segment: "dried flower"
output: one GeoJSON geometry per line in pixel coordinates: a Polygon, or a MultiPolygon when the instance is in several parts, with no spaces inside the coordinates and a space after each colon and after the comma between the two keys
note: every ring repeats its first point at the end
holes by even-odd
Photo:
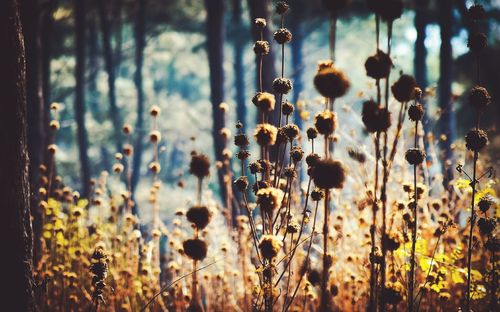
{"type": "Polygon", "coordinates": [[[414,121],[418,121],[422,120],[424,114],[424,110],[422,105],[420,104],[414,104],[410,106],[408,110],[408,113],[410,120],[414,121]]]}
{"type": "Polygon", "coordinates": [[[424,151],[417,148],[411,148],[406,151],[405,158],[410,165],[417,165],[421,164],[424,160],[426,156],[425,152],[424,151]]]}
{"type": "Polygon", "coordinates": [[[280,15],[282,15],[286,13],[289,9],[289,6],[286,1],[278,1],[276,5],[276,13],[280,15]]]}
{"type": "Polygon", "coordinates": [[[327,61],[318,63],[318,70],[315,76],[314,81],[315,86],[319,93],[323,96],[327,98],[337,98],[342,96],[346,93],[350,86],[350,83],[344,73],[335,68],[332,61],[327,61]]]}
{"type": "Polygon", "coordinates": [[[296,138],[299,134],[300,130],[298,126],[294,124],[288,124],[283,127],[283,131],[286,137],[291,141],[296,138]]]}
{"type": "Polygon", "coordinates": [[[306,132],[307,132],[307,136],[309,140],[312,140],[316,138],[318,134],[318,130],[317,132],[316,128],[315,128],[312,127],[308,128],[306,132]]]}
{"type": "Polygon", "coordinates": [[[258,29],[262,30],[263,29],[266,27],[266,20],[263,18],[256,18],[254,21],[254,23],[257,28],[258,29]]]}
{"type": "Polygon", "coordinates": [[[289,92],[292,88],[292,84],[290,80],[286,78],[281,78],[281,77],[273,80],[273,84],[272,85],[273,89],[276,93],[285,94],[289,93],[289,92]]]}
{"type": "Polygon", "coordinates": [[[312,169],[312,177],[316,186],[322,189],[342,188],[346,177],[346,171],[341,161],[329,159],[325,159],[323,160],[319,160],[312,169]]]}
{"type": "Polygon", "coordinates": [[[275,40],[278,44],[285,44],[291,41],[292,39],[292,33],[286,28],[280,28],[275,32],[273,36],[275,40]]]}
{"type": "Polygon", "coordinates": [[[302,158],[304,154],[304,153],[301,147],[299,146],[295,146],[291,149],[290,154],[292,161],[296,163],[300,161],[302,158]]]}
{"type": "Polygon", "coordinates": [[[271,213],[279,207],[283,198],[283,192],[277,188],[269,187],[268,187],[257,190],[257,203],[263,211],[268,212],[266,213],[271,213]]]}
{"type": "Polygon", "coordinates": [[[468,12],[468,17],[472,20],[477,21],[485,18],[486,17],[486,13],[484,8],[483,6],[478,4],[475,4],[470,7],[469,8],[467,14],[468,12]]]}
{"type": "Polygon", "coordinates": [[[489,93],[486,88],[480,86],[477,86],[473,87],[469,95],[469,103],[474,107],[479,110],[484,108],[488,105],[489,105],[491,101],[491,97],[489,93]]]}
{"type": "Polygon", "coordinates": [[[368,57],[365,63],[365,68],[368,76],[374,79],[384,79],[388,77],[393,66],[392,60],[389,55],[380,50],[378,50],[376,54],[372,56],[368,57]]]}
{"type": "Polygon", "coordinates": [[[125,124],[122,129],[122,132],[127,135],[131,134],[133,130],[132,131],[132,126],[128,124],[125,124]]]}
{"type": "Polygon", "coordinates": [[[58,120],[51,120],[49,124],[49,127],[52,131],[56,131],[60,129],[60,124],[58,120]]]}
{"type": "Polygon", "coordinates": [[[478,152],[487,145],[488,141],[488,138],[486,132],[480,129],[476,130],[477,129],[472,129],[474,130],[471,130],[467,133],[465,138],[466,144],[467,149],[472,150],[470,151],[478,152]]]}
{"type": "Polygon", "coordinates": [[[212,215],[210,211],[207,206],[199,205],[201,206],[194,206],[189,209],[186,214],[187,220],[195,225],[196,229],[203,230],[209,223],[212,215]]]}
{"type": "Polygon", "coordinates": [[[265,92],[259,92],[252,98],[252,102],[260,109],[265,112],[268,112],[274,110],[275,106],[275,98],[273,94],[265,92]]]}
{"type": "Polygon", "coordinates": [[[196,238],[194,239],[188,239],[183,242],[183,248],[184,252],[187,256],[193,260],[197,261],[201,261],[202,260],[206,257],[207,253],[207,246],[206,242],[200,239],[196,238]]]}
{"type": "Polygon", "coordinates": [[[320,157],[319,155],[315,153],[310,153],[306,158],[306,163],[307,163],[309,167],[314,167],[320,159],[320,157]]]}
{"type": "Polygon", "coordinates": [[[314,201],[319,201],[324,198],[324,192],[320,189],[316,189],[311,192],[311,199],[314,201]]]}
{"type": "Polygon", "coordinates": [[[276,141],[278,129],[277,128],[270,124],[264,123],[266,124],[259,124],[257,125],[254,133],[254,137],[255,137],[258,144],[262,146],[274,145],[276,141]]]}
{"type": "Polygon", "coordinates": [[[477,53],[482,51],[486,48],[488,44],[486,35],[483,33],[474,33],[469,36],[467,45],[471,51],[475,52],[477,53]]]}
{"type": "Polygon", "coordinates": [[[152,130],[149,135],[150,139],[151,142],[156,143],[160,142],[161,140],[161,133],[157,130],[152,130]]]}
{"type": "Polygon", "coordinates": [[[240,192],[244,192],[247,188],[249,184],[248,179],[246,176],[242,176],[235,180],[234,183],[234,184],[236,187],[240,192]]]}
{"type": "Polygon", "coordinates": [[[154,117],[157,117],[161,112],[161,110],[159,106],[155,105],[151,107],[150,111],[150,115],[154,117]]]}
{"type": "Polygon", "coordinates": [[[492,233],[495,229],[496,227],[496,223],[495,219],[491,218],[479,218],[478,223],[477,222],[480,232],[484,235],[488,235],[492,233]]]}
{"type": "Polygon", "coordinates": [[[402,301],[403,299],[405,287],[398,281],[394,282],[386,282],[386,284],[383,290],[383,292],[382,296],[384,296],[385,300],[388,304],[396,305],[402,301]]]}
{"type": "Polygon", "coordinates": [[[287,101],[282,104],[282,112],[285,116],[289,116],[290,115],[294,112],[294,108],[293,104],[287,101]]]}
{"type": "Polygon", "coordinates": [[[249,145],[249,139],[247,135],[243,134],[236,134],[234,138],[234,144],[239,147],[241,148],[245,147],[249,145]]]}
{"type": "Polygon", "coordinates": [[[315,127],[320,134],[327,136],[333,133],[336,127],[336,117],[334,113],[328,110],[318,113],[315,117],[315,127]]]}
{"type": "Polygon", "coordinates": [[[392,85],[391,90],[395,98],[400,102],[407,102],[415,98],[415,91],[416,83],[415,78],[409,75],[404,74],[392,85]]]}
{"type": "Polygon", "coordinates": [[[210,161],[208,157],[206,155],[202,154],[197,154],[195,153],[191,158],[190,167],[189,172],[195,176],[201,179],[208,176],[210,173],[210,161]]]}
{"type": "Polygon", "coordinates": [[[391,232],[389,233],[385,233],[382,238],[382,242],[388,251],[394,251],[398,249],[400,245],[401,241],[401,237],[395,232],[391,232]]]}
{"type": "Polygon", "coordinates": [[[252,174],[254,174],[258,173],[262,171],[262,167],[260,163],[258,162],[253,162],[249,164],[249,169],[252,174]]]}
{"type": "Polygon", "coordinates": [[[274,259],[277,255],[282,247],[282,242],[276,236],[272,235],[263,235],[258,246],[261,253],[264,258],[270,261],[274,259]]]}
{"type": "Polygon", "coordinates": [[[490,195],[486,195],[479,200],[478,205],[479,209],[484,213],[486,213],[489,209],[495,202],[492,196],[490,195]]]}
{"type": "Polygon", "coordinates": [[[261,40],[254,42],[253,50],[256,55],[265,55],[269,54],[270,50],[270,46],[268,41],[261,40]]]}
{"type": "Polygon", "coordinates": [[[382,132],[386,131],[391,125],[391,113],[385,108],[380,107],[379,105],[372,100],[368,100],[363,103],[362,116],[362,120],[365,126],[367,131],[371,133],[376,132],[382,132]]]}

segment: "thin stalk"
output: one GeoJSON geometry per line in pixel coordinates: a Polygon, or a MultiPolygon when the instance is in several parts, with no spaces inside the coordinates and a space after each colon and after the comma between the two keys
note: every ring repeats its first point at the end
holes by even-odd
{"type": "MultiPolygon", "coordinates": [[[[408,311],[413,312],[414,310],[414,299],[413,295],[414,289],[415,267],[415,256],[417,235],[418,223],[418,207],[417,203],[418,199],[417,194],[417,167],[416,163],[413,167],[414,189],[414,199],[413,224],[412,241],[410,263],[410,269],[408,299],[409,297],[408,307],[408,311]]],[[[415,123],[414,146],[416,148],[418,148],[418,141],[417,137],[418,125],[418,119],[415,123]]]]}

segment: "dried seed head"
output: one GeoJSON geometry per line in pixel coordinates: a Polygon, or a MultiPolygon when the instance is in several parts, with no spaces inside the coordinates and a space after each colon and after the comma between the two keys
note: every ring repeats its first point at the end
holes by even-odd
{"type": "Polygon", "coordinates": [[[484,8],[483,6],[478,4],[473,4],[468,10],[467,14],[470,19],[476,21],[483,19],[486,17],[486,13],[484,8]]]}
{"type": "Polygon", "coordinates": [[[285,44],[291,41],[292,39],[292,33],[286,28],[280,28],[274,33],[273,37],[275,41],[279,44],[285,44]]]}
{"type": "Polygon", "coordinates": [[[52,131],[56,131],[60,129],[60,124],[58,120],[51,120],[49,126],[49,127],[52,131]]]}
{"type": "Polygon", "coordinates": [[[405,287],[398,281],[394,282],[386,282],[386,284],[382,291],[382,295],[385,299],[387,303],[394,305],[396,305],[401,302],[404,298],[404,295],[405,287]]]}
{"type": "Polygon", "coordinates": [[[424,114],[424,110],[422,105],[420,104],[414,104],[410,106],[408,110],[408,113],[410,120],[414,121],[418,121],[422,120],[424,114]]]}
{"type": "Polygon", "coordinates": [[[362,120],[365,126],[367,131],[371,133],[378,132],[384,132],[388,130],[391,125],[391,115],[389,111],[385,108],[379,107],[379,105],[372,100],[368,100],[363,103],[362,116],[362,120]]]}
{"type": "Polygon", "coordinates": [[[285,94],[289,93],[292,88],[292,84],[290,80],[286,78],[280,78],[282,77],[274,79],[272,87],[273,87],[273,89],[276,93],[285,94]]]}
{"type": "Polygon", "coordinates": [[[467,133],[465,138],[466,144],[467,149],[472,150],[470,151],[478,152],[487,145],[488,141],[488,138],[486,132],[480,129],[478,130],[472,129],[474,130],[471,130],[467,133]]]}
{"type": "Polygon", "coordinates": [[[312,169],[312,177],[316,186],[322,189],[342,188],[346,177],[346,171],[341,161],[329,159],[323,159],[318,161],[312,169]]]}
{"type": "Polygon", "coordinates": [[[133,130],[132,131],[132,126],[128,124],[125,124],[122,129],[122,132],[127,135],[131,134],[133,130]]]}
{"type": "Polygon", "coordinates": [[[270,46],[268,41],[263,41],[259,40],[254,43],[253,50],[256,55],[265,55],[269,54],[270,50],[270,46]]]}
{"type": "Polygon", "coordinates": [[[150,111],[150,115],[154,117],[157,117],[161,112],[161,110],[159,106],[155,105],[151,107],[150,111]]]}
{"type": "Polygon", "coordinates": [[[314,201],[319,201],[323,199],[324,197],[324,192],[320,189],[316,189],[311,192],[311,199],[314,201]]]}
{"type": "Polygon", "coordinates": [[[254,23],[257,29],[261,30],[265,28],[267,24],[265,19],[263,18],[256,18],[254,21],[254,23]]]}
{"type": "Polygon", "coordinates": [[[380,50],[378,50],[376,54],[372,56],[368,57],[365,63],[366,72],[368,76],[374,79],[383,79],[388,77],[390,73],[391,69],[393,65],[392,61],[389,55],[380,50]]]}
{"type": "Polygon", "coordinates": [[[247,188],[249,184],[248,179],[246,176],[241,176],[233,183],[240,192],[244,192],[247,188]]]}
{"type": "Polygon", "coordinates": [[[334,113],[328,110],[318,113],[315,117],[315,127],[320,134],[327,136],[333,133],[336,127],[336,117],[334,113]]]}
{"type": "Polygon", "coordinates": [[[201,179],[210,175],[210,161],[209,159],[206,155],[202,154],[196,154],[196,153],[192,155],[189,168],[189,172],[193,175],[201,179]]]}
{"type": "Polygon", "coordinates": [[[292,161],[296,163],[302,160],[304,153],[301,147],[300,146],[296,146],[292,148],[290,152],[290,155],[292,159],[292,161]]]}
{"type": "Polygon", "coordinates": [[[125,144],[123,147],[123,153],[127,156],[131,156],[133,153],[133,146],[129,144],[125,144]]]}
{"type": "Polygon", "coordinates": [[[311,127],[307,129],[307,136],[309,140],[312,140],[316,138],[318,134],[318,130],[317,132],[316,128],[311,127]]]}
{"type": "Polygon", "coordinates": [[[282,113],[286,116],[287,116],[291,115],[294,111],[294,107],[292,103],[285,101],[282,105],[282,113]]]}
{"type": "Polygon", "coordinates": [[[260,163],[258,162],[253,162],[249,164],[249,169],[252,174],[256,174],[262,171],[262,168],[260,163]]]}
{"type": "Polygon", "coordinates": [[[201,261],[202,260],[206,257],[207,253],[207,246],[206,242],[200,239],[196,238],[194,239],[189,239],[184,241],[183,244],[183,250],[186,255],[187,256],[193,260],[197,261],[201,261]]]}
{"type": "Polygon", "coordinates": [[[161,171],[161,164],[160,166],[159,162],[155,161],[149,164],[149,168],[152,173],[157,174],[161,171]]]}
{"type": "Polygon", "coordinates": [[[48,151],[51,155],[55,155],[57,151],[57,145],[55,144],[50,144],[47,148],[48,151]]]}
{"type": "Polygon", "coordinates": [[[411,148],[406,151],[405,158],[410,165],[417,165],[421,164],[424,160],[426,156],[425,152],[424,151],[417,148],[411,148]]]}
{"type": "Polygon", "coordinates": [[[263,235],[260,241],[258,246],[262,256],[266,259],[270,261],[274,259],[278,254],[280,250],[282,247],[282,242],[276,236],[272,235],[263,235]]]}
{"type": "Polygon", "coordinates": [[[271,187],[268,187],[257,190],[257,203],[264,212],[270,214],[279,207],[283,198],[283,192],[279,189],[271,187]]]}
{"type": "Polygon", "coordinates": [[[235,145],[241,148],[245,147],[249,145],[249,139],[247,135],[243,134],[237,134],[236,136],[235,134],[234,141],[235,145]]]}
{"type": "Polygon", "coordinates": [[[298,126],[294,124],[288,124],[283,127],[283,131],[287,138],[291,141],[295,139],[299,134],[300,130],[298,126]]]}
{"type": "Polygon", "coordinates": [[[404,74],[392,85],[391,90],[395,98],[400,102],[407,102],[415,98],[415,93],[416,83],[415,78],[409,75],[404,74]]]}
{"type": "Polygon", "coordinates": [[[270,93],[266,92],[258,92],[252,99],[252,101],[258,108],[264,112],[268,112],[274,110],[276,101],[274,95],[270,93]]]}
{"type": "Polygon", "coordinates": [[[276,5],[276,13],[280,15],[282,15],[286,13],[289,9],[289,6],[286,1],[278,1],[276,5]]]}
{"type": "Polygon", "coordinates": [[[483,33],[474,33],[469,36],[467,45],[471,51],[478,53],[482,51],[486,48],[488,44],[486,35],[483,33]]]}
{"type": "Polygon", "coordinates": [[[391,232],[383,235],[382,242],[387,249],[387,250],[392,251],[394,251],[398,249],[400,245],[401,241],[401,237],[395,232],[391,232]]]}
{"type": "Polygon", "coordinates": [[[195,227],[200,230],[203,230],[209,223],[212,215],[210,211],[207,206],[193,206],[187,211],[186,216],[188,221],[194,224],[195,227]]]}
{"type": "Polygon", "coordinates": [[[123,172],[124,168],[123,164],[119,163],[115,163],[112,168],[113,172],[117,174],[119,174],[123,172]]]}
{"type": "Polygon", "coordinates": [[[307,163],[309,167],[314,167],[320,159],[320,157],[319,155],[315,153],[310,153],[306,158],[306,163],[307,163]]]}
{"type": "Polygon", "coordinates": [[[278,129],[277,128],[270,124],[265,123],[267,124],[259,124],[257,125],[254,133],[254,137],[256,138],[257,143],[261,146],[265,146],[274,145],[276,141],[278,129]]]}
{"type": "Polygon", "coordinates": [[[350,83],[344,73],[335,68],[332,61],[327,61],[325,62],[320,62],[318,66],[318,70],[314,78],[314,83],[317,90],[323,97],[330,98],[337,98],[342,96],[346,93],[350,86],[350,83]]]}
{"type": "Polygon", "coordinates": [[[484,108],[491,103],[491,97],[489,93],[486,88],[480,86],[477,86],[473,87],[469,95],[469,103],[475,108],[480,110],[484,108]]]}
{"type": "Polygon", "coordinates": [[[486,195],[479,200],[478,205],[479,208],[481,212],[486,213],[495,202],[492,196],[490,195],[486,195]]]}
{"type": "Polygon", "coordinates": [[[496,223],[495,219],[491,218],[480,218],[477,223],[481,234],[484,235],[489,235],[494,232],[496,227],[496,223]]]}
{"type": "Polygon", "coordinates": [[[149,136],[152,143],[157,143],[161,141],[161,134],[158,130],[154,130],[150,132],[149,136]]]}

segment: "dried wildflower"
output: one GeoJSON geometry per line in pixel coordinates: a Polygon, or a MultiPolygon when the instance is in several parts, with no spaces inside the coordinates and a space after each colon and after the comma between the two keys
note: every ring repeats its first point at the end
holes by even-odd
{"type": "Polygon", "coordinates": [[[469,103],[474,107],[477,109],[482,109],[484,108],[491,103],[491,97],[489,93],[486,88],[480,86],[476,86],[474,87],[473,87],[469,95],[469,103]]]}
{"type": "Polygon", "coordinates": [[[421,164],[424,160],[426,156],[425,152],[424,151],[417,148],[411,148],[406,151],[405,158],[410,165],[417,165],[421,164]]]}
{"type": "Polygon", "coordinates": [[[247,188],[249,184],[248,179],[246,176],[242,176],[240,177],[234,181],[234,184],[239,191],[244,192],[247,188]]]}
{"type": "Polygon", "coordinates": [[[257,194],[257,203],[263,211],[268,212],[266,213],[271,213],[279,207],[281,203],[283,196],[283,192],[276,188],[271,187],[267,187],[258,190],[256,196],[257,194]]]}
{"type": "Polygon", "coordinates": [[[161,110],[159,106],[155,105],[151,107],[150,111],[150,115],[154,117],[157,117],[161,112],[161,110]]]}
{"type": "Polygon", "coordinates": [[[125,144],[123,147],[123,153],[127,156],[131,156],[133,153],[133,146],[130,144],[125,144]]]}
{"type": "Polygon", "coordinates": [[[261,253],[264,258],[270,261],[274,259],[277,255],[282,247],[282,242],[276,236],[272,235],[263,235],[258,246],[261,253]]]}
{"type": "Polygon", "coordinates": [[[189,209],[186,214],[187,220],[195,225],[196,229],[203,230],[209,223],[212,215],[210,211],[207,206],[199,205],[201,206],[194,206],[189,209]]]}
{"type": "Polygon", "coordinates": [[[249,145],[249,139],[247,135],[243,134],[236,134],[234,138],[234,144],[240,148],[245,147],[249,145]]]}
{"type": "Polygon", "coordinates": [[[388,251],[394,251],[398,249],[401,243],[401,237],[395,232],[391,232],[389,233],[385,233],[382,238],[382,242],[388,251]]]}
{"type": "Polygon", "coordinates": [[[479,209],[484,213],[486,213],[495,202],[494,201],[493,197],[490,195],[486,195],[479,200],[478,205],[479,209]]]}
{"type": "Polygon", "coordinates": [[[314,286],[318,285],[321,281],[321,275],[319,271],[317,270],[310,270],[307,276],[309,282],[314,286]]]}
{"type": "Polygon", "coordinates": [[[320,134],[327,136],[333,133],[336,127],[336,117],[334,113],[328,110],[318,113],[315,117],[315,127],[320,134]]]}
{"type": "Polygon", "coordinates": [[[309,167],[313,167],[317,164],[320,159],[320,157],[319,155],[315,153],[310,153],[306,158],[306,163],[307,163],[309,167]]]}
{"type": "Polygon", "coordinates": [[[399,79],[392,85],[391,90],[395,98],[400,102],[407,102],[415,98],[415,93],[416,83],[415,78],[409,75],[404,74],[399,77],[399,79]]]}
{"type": "Polygon", "coordinates": [[[254,137],[255,137],[258,144],[262,146],[274,145],[276,141],[278,129],[277,128],[270,124],[266,123],[264,124],[259,124],[257,125],[254,133],[254,137]]]}
{"type": "Polygon", "coordinates": [[[49,124],[49,127],[52,131],[56,131],[60,129],[60,124],[58,120],[51,120],[49,124]]]}
{"type": "Polygon", "coordinates": [[[131,134],[133,130],[132,131],[132,126],[128,124],[125,124],[122,129],[122,132],[126,135],[127,135],[131,134]]]}
{"type": "Polygon", "coordinates": [[[351,1],[349,0],[323,0],[322,2],[324,7],[328,10],[335,12],[340,10],[346,7],[351,1]]]}
{"type": "Polygon", "coordinates": [[[294,108],[293,104],[287,101],[282,104],[282,112],[285,116],[289,116],[290,115],[294,112],[294,108]]]}
{"type": "Polygon", "coordinates": [[[152,173],[157,174],[161,171],[161,164],[160,166],[159,162],[155,161],[149,164],[149,168],[152,173]]]}
{"type": "Polygon", "coordinates": [[[285,44],[291,41],[292,39],[292,33],[286,28],[280,28],[274,33],[273,37],[275,41],[279,44],[285,44]]]}
{"type": "Polygon", "coordinates": [[[362,120],[365,126],[367,131],[371,133],[376,132],[385,132],[390,127],[391,123],[391,113],[385,108],[380,107],[379,105],[372,100],[368,100],[363,103],[362,116],[362,120]]]}
{"type": "Polygon", "coordinates": [[[282,15],[286,13],[289,9],[289,6],[286,1],[278,1],[276,5],[276,13],[280,15],[282,15]]]}
{"type": "Polygon", "coordinates": [[[321,95],[327,98],[337,98],[342,96],[346,93],[350,86],[350,83],[344,73],[335,68],[332,61],[326,61],[318,63],[318,69],[314,79],[314,83],[316,88],[321,95]]]}
{"type": "Polygon", "coordinates": [[[316,186],[322,189],[342,188],[346,177],[346,171],[341,161],[329,159],[319,160],[312,169],[312,177],[316,186]]]}
{"type": "Polygon", "coordinates": [[[291,149],[290,154],[292,161],[296,163],[302,160],[304,153],[304,152],[300,146],[295,146],[291,149]]]}
{"type": "Polygon", "coordinates": [[[311,140],[315,139],[317,137],[318,133],[318,130],[317,132],[316,128],[311,127],[309,128],[308,128],[306,132],[307,134],[308,139],[311,140]]]}
{"type": "Polygon", "coordinates": [[[478,130],[474,129],[472,130],[471,130],[467,133],[465,138],[466,144],[467,149],[472,150],[470,151],[478,152],[487,145],[488,141],[488,138],[486,132],[480,129],[478,130]]]}
{"type": "Polygon", "coordinates": [[[294,179],[297,177],[297,174],[293,167],[287,167],[284,171],[284,175],[285,177],[293,180],[294,179]]]}
{"type": "Polygon", "coordinates": [[[365,65],[366,72],[368,76],[374,79],[384,79],[388,77],[393,66],[392,60],[389,55],[380,50],[378,50],[376,54],[367,58],[365,65]]]}
{"type": "Polygon", "coordinates": [[[297,125],[293,124],[288,124],[283,127],[283,131],[288,140],[293,141],[299,134],[300,130],[297,125]]]}
{"type": "Polygon", "coordinates": [[[196,154],[192,155],[191,160],[189,167],[189,172],[195,176],[201,179],[208,176],[210,173],[210,161],[209,159],[206,155],[202,154],[196,154]]]}
{"type": "Polygon", "coordinates": [[[195,239],[188,239],[183,242],[183,248],[184,252],[187,256],[193,260],[197,261],[201,261],[202,260],[206,257],[207,253],[207,246],[206,242],[198,238],[193,238],[195,239]]]}
{"type": "Polygon", "coordinates": [[[259,92],[252,98],[252,102],[261,110],[265,112],[268,112],[274,110],[275,106],[275,98],[273,94],[266,92],[259,92]]]}
{"type": "Polygon", "coordinates": [[[311,192],[311,199],[314,201],[319,201],[324,198],[324,192],[320,189],[316,189],[311,192]]]}
{"type": "Polygon", "coordinates": [[[123,164],[119,163],[115,163],[112,168],[112,169],[114,173],[119,174],[122,172],[123,172],[124,168],[123,164]]]}
{"type": "Polygon", "coordinates": [[[487,39],[486,35],[483,33],[474,33],[469,36],[467,45],[471,51],[475,52],[477,53],[482,51],[488,46],[487,39]]]}
{"type": "Polygon", "coordinates": [[[255,27],[256,25],[257,29],[260,29],[261,30],[265,28],[267,24],[265,19],[263,18],[256,18],[254,21],[255,27]]]}
{"type": "Polygon", "coordinates": [[[252,187],[252,189],[255,195],[257,195],[258,191],[260,191],[262,189],[268,188],[269,186],[269,184],[265,181],[259,181],[255,183],[254,183],[252,187]]]}
{"type": "Polygon", "coordinates": [[[485,248],[491,252],[498,252],[500,249],[500,245],[497,237],[493,236],[489,238],[485,244],[485,248]]]}
{"type": "Polygon", "coordinates": [[[483,19],[486,17],[486,13],[484,8],[483,6],[478,4],[475,4],[470,7],[469,8],[467,14],[470,19],[476,21],[483,19]]]}
{"type": "Polygon", "coordinates": [[[408,110],[408,113],[410,120],[414,121],[418,121],[422,120],[424,114],[424,110],[422,105],[420,104],[414,104],[410,106],[408,110]]]}
{"type": "Polygon", "coordinates": [[[384,296],[385,300],[388,304],[396,305],[402,301],[404,297],[404,293],[405,289],[404,285],[402,284],[398,281],[394,282],[386,282],[386,284],[383,290],[383,292],[382,296],[384,296]]]}
{"type": "Polygon", "coordinates": [[[292,88],[292,84],[290,80],[286,78],[282,78],[280,77],[273,80],[273,84],[272,85],[273,89],[276,93],[285,94],[289,93],[292,88]]]}
{"type": "Polygon", "coordinates": [[[161,133],[157,130],[152,130],[149,135],[150,139],[151,142],[156,143],[160,142],[161,140],[161,133]]]}
{"type": "Polygon", "coordinates": [[[256,174],[262,171],[262,168],[260,163],[258,162],[253,162],[249,164],[249,169],[252,174],[256,174]]]}
{"type": "Polygon", "coordinates": [[[496,223],[495,219],[491,218],[479,218],[478,222],[477,222],[480,232],[484,235],[488,235],[492,233],[495,229],[496,227],[496,223]]]}
{"type": "Polygon", "coordinates": [[[55,144],[50,144],[47,148],[48,151],[51,155],[55,155],[57,151],[57,145],[55,144]]]}
{"type": "MultiPolygon", "coordinates": [[[[250,154],[248,150],[242,150],[237,153],[237,158],[241,160],[243,160],[247,159],[250,155],[250,154]]],[[[226,158],[232,158],[228,156],[230,155],[226,155],[229,157],[226,158]]],[[[228,152],[230,152],[229,150],[228,152]]]]}
{"type": "Polygon", "coordinates": [[[259,40],[254,43],[253,50],[256,55],[265,55],[269,54],[270,50],[270,46],[268,41],[260,40],[259,40]]]}
{"type": "Polygon", "coordinates": [[[298,233],[300,229],[300,226],[296,219],[292,219],[289,223],[286,229],[286,232],[292,234],[298,233]]]}

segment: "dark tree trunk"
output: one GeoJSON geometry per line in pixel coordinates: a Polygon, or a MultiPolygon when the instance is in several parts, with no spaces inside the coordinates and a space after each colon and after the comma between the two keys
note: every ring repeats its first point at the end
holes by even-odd
{"type": "Polygon", "coordinates": [[[5,254],[2,258],[2,275],[5,285],[2,295],[2,311],[35,311],[34,296],[32,234],[30,215],[27,138],[27,117],[25,78],[25,57],[21,24],[17,0],[2,0],[0,4],[0,40],[2,47],[0,54],[0,103],[2,103],[2,112],[0,116],[0,177],[0,207],[2,207],[1,229],[5,254]]]}
{"type": "Polygon", "coordinates": [[[109,109],[109,117],[113,124],[113,139],[116,146],[116,150],[119,151],[122,149],[122,124],[120,112],[117,106],[116,89],[116,70],[114,60],[114,54],[112,46],[112,29],[108,16],[109,7],[106,7],[106,1],[98,1],[98,9],[102,35],[102,43],[106,72],[107,72],[109,109]]]}
{"type": "Polygon", "coordinates": [[[32,191],[30,195],[30,209],[33,217],[34,243],[34,259],[36,264],[40,258],[42,222],[42,212],[38,204],[38,192],[32,192],[38,189],[39,173],[38,167],[41,163],[43,156],[44,128],[42,123],[44,107],[42,94],[40,46],[39,19],[38,0],[25,0],[21,2],[21,18],[23,25],[23,30],[26,54],[26,78],[27,102],[28,140],[29,170],[30,188],[32,191]]]}
{"type": "Polygon", "coordinates": [[[232,15],[232,23],[231,27],[233,31],[234,66],[234,73],[236,93],[237,113],[237,120],[241,122],[246,126],[247,107],[246,106],[245,81],[244,52],[246,37],[242,34],[244,31],[244,27],[242,21],[242,11],[241,0],[233,0],[232,15]]]}
{"type": "MultiPolygon", "coordinates": [[[[263,38],[268,41],[271,45],[270,53],[263,58],[263,70],[262,74],[263,86],[263,91],[273,92],[272,85],[273,80],[277,77],[275,65],[275,54],[274,50],[277,46],[273,41],[273,35],[271,27],[271,11],[272,1],[268,0],[248,0],[248,4],[250,13],[253,41],[260,40],[260,31],[257,30],[253,22],[257,18],[265,18],[267,22],[267,27],[264,29],[263,38]]],[[[280,109],[275,109],[273,114],[269,115],[269,122],[273,124],[278,123],[280,109]]],[[[259,90],[259,85],[258,81],[259,77],[259,57],[256,55],[256,86],[259,90]]]]}
{"type": "Polygon", "coordinates": [[[455,117],[453,109],[453,103],[451,89],[453,64],[451,38],[452,40],[453,17],[453,0],[443,0],[439,2],[439,13],[440,17],[439,21],[441,32],[440,65],[440,76],[438,84],[439,102],[441,110],[441,116],[440,120],[441,126],[441,133],[446,135],[447,139],[441,142],[441,149],[444,154],[443,171],[445,177],[444,182],[446,186],[448,182],[452,177],[454,167],[447,165],[449,159],[453,164],[453,154],[451,146],[456,137],[455,117]]]}
{"type": "MultiPolygon", "coordinates": [[[[224,115],[219,106],[224,100],[224,72],[223,67],[224,59],[223,55],[224,39],[224,0],[205,0],[205,5],[207,13],[206,30],[207,35],[206,45],[209,63],[210,78],[211,96],[213,123],[212,131],[214,143],[215,159],[224,163],[223,152],[225,146],[225,142],[220,133],[221,129],[225,127],[224,115]]],[[[224,181],[224,171],[218,170],[218,176],[222,199],[226,201],[228,193],[227,185],[224,181]]]]}
{"type": "MultiPolygon", "coordinates": [[[[143,137],[145,136],[144,121],[144,108],[145,104],[144,102],[143,77],[142,70],[143,70],[145,42],[145,20],[146,0],[139,0],[135,24],[135,41],[136,49],[135,58],[136,72],[135,70],[134,80],[137,92],[137,118],[135,126],[135,132],[136,138],[134,146],[134,152],[132,169],[131,188],[132,195],[133,197],[140,177],[140,175],[142,161],[143,143],[143,137]]],[[[137,214],[137,205],[133,205],[133,212],[137,214]]]]}
{"type": "Polygon", "coordinates": [[[294,5],[291,11],[290,30],[293,35],[293,39],[291,42],[291,54],[293,71],[292,75],[293,87],[294,85],[292,102],[296,107],[294,114],[295,123],[300,127],[302,127],[302,120],[300,116],[300,112],[296,104],[299,100],[299,96],[303,90],[303,76],[304,72],[303,53],[304,33],[301,24],[303,8],[303,0],[294,1],[294,5]]]}
{"type": "Polygon", "coordinates": [[[88,152],[88,140],[85,122],[85,62],[86,60],[85,45],[86,13],[85,0],[74,0],[75,28],[75,47],[76,61],[75,76],[76,80],[75,93],[74,112],[77,125],[77,139],[79,150],[82,195],[87,198],[88,198],[89,193],[90,170],[88,152]]]}

